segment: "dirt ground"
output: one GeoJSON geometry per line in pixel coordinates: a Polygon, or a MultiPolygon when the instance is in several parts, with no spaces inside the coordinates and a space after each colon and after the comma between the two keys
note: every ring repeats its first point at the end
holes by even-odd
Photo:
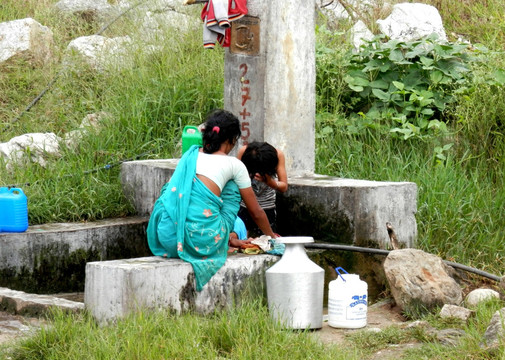
{"type": "Polygon", "coordinates": [[[24,316],[15,315],[5,312],[0,312],[0,346],[20,338],[29,336],[39,329],[46,322],[43,320],[38,318],[22,317],[24,316]]]}
{"type": "MultiPolygon", "coordinates": [[[[323,328],[315,331],[314,334],[320,337],[321,341],[325,343],[340,343],[344,342],[345,337],[350,333],[364,329],[383,329],[389,326],[395,325],[399,325],[406,322],[404,318],[392,304],[390,301],[382,301],[368,307],[367,312],[367,324],[365,328],[359,329],[340,329],[329,326],[327,321],[323,321],[323,328]]],[[[326,315],[322,318],[326,320],[326,315]]]]}

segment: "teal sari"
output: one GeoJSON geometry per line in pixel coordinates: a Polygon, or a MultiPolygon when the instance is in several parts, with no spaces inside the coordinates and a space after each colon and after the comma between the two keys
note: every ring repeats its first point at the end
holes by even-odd
{"type": "Polygon", "coordinates": [[[233,229],[234,223],[239,209],[241,196],[238,187],[234,181],[230,181],[224,186],[220,197],[211,192],[196,176],[196,162],[198,155],[199,147],[194,144],[183,156],[179,162],[173,175],[168,183],[163,186],[160,196],[155,203],[147,229],[147,235],[149,247],[154,255],[172,258],[179,258],[192,264],[195,275],[196,290],[201,291],[203,287],[224,264],[227,256],[229,234],[233,229]]]}

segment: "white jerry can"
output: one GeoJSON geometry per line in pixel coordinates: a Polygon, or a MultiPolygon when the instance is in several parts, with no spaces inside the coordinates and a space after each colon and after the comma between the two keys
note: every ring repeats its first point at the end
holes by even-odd
{"type": "Polygon", "coordinates": [[[338,275],[337,279],[329,282],[328,305],[328,325],[332,327],[353,329],[365,327],[367,324],[367,309],[368,299],[367,292],[368,286],[366,282],[359,279],[359,275],[355,274],[348,274],[341,266],[336,269],[338,275]],[[345,273],[343,276],[340,271],[345,273]]]}

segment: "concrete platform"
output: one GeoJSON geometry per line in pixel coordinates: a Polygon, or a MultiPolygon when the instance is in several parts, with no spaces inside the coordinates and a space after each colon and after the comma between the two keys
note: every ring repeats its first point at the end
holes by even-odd
{"type": "MultiPolygon", "coordinates": [[[[319,241],[369,247],[386,248],[389,241],[385,222],[392,222],[399,241],[407,247],[414,247],[417,236],[417,226],[415,216],[417,209],[417,184],[409,182],[384,182],[338,178],[318,175],[299,177],[289,177],[289,191],[277,196],[278,232],[284,236],[310,236],[319,241]]],[[[177,164],[177,159],[167,159],[165,160],[150,160],[126,162],[121,165],[121,175],[123,190],[126,196],[131,200],[139,216],[149,216],[163,185],[169,180],[177,164]]]]}
{"type": "Polygon", "coordinates": [[[84,309],[84,303],[69,300],[58,297],[47,295],[32,294],[0,287],[0,311],[5,311],[11,314],[27,316],[42,316],[47,314],[52,307],[56,307],[64,311],[73,312],[78,312],[84,309]]]}
{"type": "Polygon", "coordinates": [[[148,219],[144,217],[132,217],[128,218],[118,218],[86,223],[58,223],[34,226],[30,226],[26,232],[20,233],[0,233],[0,286],[32,293],[43,294],[83,291],[84,287],[84,273],[86,263],[90,261],[105,260],[147,256],[152,255],[147,245],[145,231],[148,219]]]}
{"type": "Polygon", "coordinates": [[[250,255],[238,254],[229,256],[225,264],[211,279],[204,287],[201,292],[196,292],[194,274],[191,264],[178,259],[166,259],[159,257],[148,257],[109,261],[91,262],[86,265],[86,276],[84,302],[86,309],[101,323],[123,317],[134,311],[142,309],[169,309],[177,313],[189,311],[205,314],[240,303],[244,299],[250,299],[266,296],[266,286],[265,271],[281,257],[270,255],[250,255]]]}

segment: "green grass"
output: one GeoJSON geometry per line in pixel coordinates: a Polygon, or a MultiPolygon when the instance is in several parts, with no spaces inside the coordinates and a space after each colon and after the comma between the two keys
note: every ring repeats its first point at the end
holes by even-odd
{"type": "Polygon", "coordinates": [[[378,332],[365,329],[346,332],[344,339],[337,344],[322,344],[317,332],[285,329],[270,318],[267,306],[254,300],[248,304],[205,316],[189,313],[178,315],[164,311],[139,311],[110,325],[99,326],[88,313],[66,314],[58,310],[53,313],[48,325],[31,337],[0,347],[0,360],[117,359],[259,359],[374,359],[377,353],[386,350],[391,350],[401,359],[497,359],[505,357],[505,347],[501,345],[490,350],[483,343],[483,336],[493,314],[502,308],[502,303],[496,299],[479,304],[475,309],[475,315],[466,323],[452,319],[443,319],[434,314],[423,317],[424,325],[406,328],[396,325],[389,326],[378,332]],[[446,346],[438,340],[437,332],[446,329],[464,330],[463,334],[453,346],[446,346]],[[416,344],[403,350],[397,349],[405,344],[416,344]]]}
{"type": "Polygon", "coordinates": [[[110,326],[98,326],[89,314],[70,315],[57,312],[51,325],[30,338],[0,352],[0,359],[24,360],[69,359],[210,359],[278,359],[300,360],[311,359],[359,359],[357,350],[322,345],[313,332],[286,330],[271,320],[266,307],[253,301],[249,305],[203,317],[195,314],[176,315],[160,311],[146,311],[137,313],[110,326]]]}

